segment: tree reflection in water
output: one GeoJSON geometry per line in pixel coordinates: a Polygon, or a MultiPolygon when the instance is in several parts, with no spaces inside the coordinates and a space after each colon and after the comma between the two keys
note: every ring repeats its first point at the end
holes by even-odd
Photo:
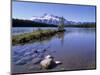
{"type": "Polygon", "coordinates": [[[63,47],[64,41],[64,32],[59,32],[57,35],[57,37],[60,39],[61,43],[62,48],[63,47]]]}

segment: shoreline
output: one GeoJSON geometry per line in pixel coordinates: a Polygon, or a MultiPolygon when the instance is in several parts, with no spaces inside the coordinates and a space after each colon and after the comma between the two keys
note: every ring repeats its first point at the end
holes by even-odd
{"type": "Polygon", "coordinates": [[[64,32],[66,30],[54,30],[49,29],[45,30],[38,30],[28,33],[26,33],[18,35],[13,35],[12,38],[12,45],[23,44],[27,43],[31,41],[41,40],[47,38],[47,37],[51,37],[57,33],[60,32],[64,32]]]}

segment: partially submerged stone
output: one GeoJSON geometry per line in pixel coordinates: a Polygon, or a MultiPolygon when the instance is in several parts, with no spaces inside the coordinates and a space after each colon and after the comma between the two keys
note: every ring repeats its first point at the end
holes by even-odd
{"type": "Polygon", "coordinates": [[[50,59],[45,59],[40,62],[41,67],[44,69],[49,69],[51,67],[49,66],[53,66],[52,65],[50,65],[54,63],[53,59],[49,58],[50,59]]]}
{"type": "Polygon", "coordinates": [[[61,64],[61,61],[55,61],[56,64],[61,64]]]}
{"type": "Polygon", "coordinates": [[[41,67],[44,69],[50,69],[58,65],[58,64],[62,64],[61,63],[60,61],[55,61],[53,57],[50,55],[45,56],[44,58],[40,63],[41,67]]]}

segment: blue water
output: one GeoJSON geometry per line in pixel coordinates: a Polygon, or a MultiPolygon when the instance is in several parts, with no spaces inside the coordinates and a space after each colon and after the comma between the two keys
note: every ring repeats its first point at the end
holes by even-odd
{"type": "MultiPolygon", "coordinates": [[[[15,73],[20,73],[35,72],[39,72],[44,71],[40,69],[39,63],[44,57],[44,56],[48,55],[48,54],[53,56],[55,60],[58,60],[62,62],[62,64],[52,69],[45,71],[54,71],[65,70],[69,70],[86,69],[94,69],[95,67],[95,62],[96,64],[95,57],[96,59],[95,51],[96,53],[95,38],[96,40],[95,28],[65,28],[66,30],[66,32],[57,34],[54,36],[42,41],[32,42],[34,43],[28,43],[24,45],[22,45],[12,46],[12,72],[15,73]],[[35,50],[38,50],[38,53],[35,52],[35,50]],[[45,47],[46,51],[42,49],[44,49],[45,47]]],[[[15,35],[17,35],[34,31],[35,30],[39,28],[13,28],[12,30],[12,34],[15,35]]],[[[48,28],[51,29],[57,29],[55,28],[48,28]]],[[[41,28],[44,29],[49,29],[47,28],[41,28]]]]}

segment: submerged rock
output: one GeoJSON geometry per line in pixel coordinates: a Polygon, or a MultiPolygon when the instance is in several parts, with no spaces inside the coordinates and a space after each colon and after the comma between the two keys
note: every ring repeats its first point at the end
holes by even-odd
{"type": "Polygon", "coordinates": [[[17,65],[21,65],[28,64],[26,63],[30,61],[34,58],[31,56],[24,56],[26,57],[22,57],[20,60],[16,61],[15,65],[16,64],[17,65]]]}
{"type": "Polygon", "coordinates": [[[38,58],[34,58],[32,61],[33,64],[39,64],[41,62],[41,58],[40,58],[36,57],[38,58]]]}
{"type": "Polygon", "coordinates": [[[19,65],[23,65],[27,63],[27,61],[22,59],[19,60],[14,64],[19,65]]]}

